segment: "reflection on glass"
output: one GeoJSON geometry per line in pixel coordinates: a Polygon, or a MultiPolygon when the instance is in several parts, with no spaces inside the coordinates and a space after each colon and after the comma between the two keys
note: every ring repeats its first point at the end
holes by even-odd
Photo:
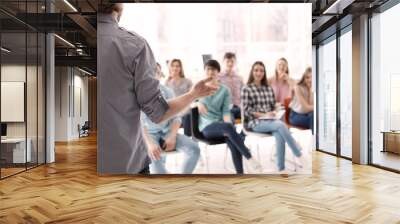
{"type": "Polygon", "coordinates": [[[9,51],[1,51],[1,122],[6,129],[5,133],[1,141],[1,164],[2,168],[1,172],[2,178],[25,170],[26,161],[30,161],[30,141],[27,145],[26,136],[25,103],[26,79],[26,34],[21,32],[22,33],[1,33],[1,46],[9,51]]]}
{"type": "Polygon", "coordinates": [[[372,138],[372,163],[393,169],[400,170],[400,138],[399,133],[390,136],[391,140],[384,145],[385,140],[382,132],[392,131],[400,130],[400,107],[399,103],[400,89],[400,64],[398,58],[398,54],[400,51],[400,46],[398,42],[400,38],[400,33],[392,27],[397,27],[400,20],[400,5],[397,5],[380,14],[374,15],[371,20],[372,30],[372,59],[372,75],[371,86],[372,90],[371,109],[371,118],[372,124],[371,128],[372,138]],[[394,146],[394,152],[385,146],[394,146]]]}
{"type": "Polygon", "coordinates": [[[38,152],[37,161],[39,165],[45,163],[45,80],[45,56],[46,58],[45,49],[45,35],[39,32],[38,38],[39,36],[38,45],[38,76],[37,80],[38,84],[38,122],[38,144],[37,142],[38,147],[37,154],[38,152]]]}
{"type": "Polygon", "coordinates": [[[37,65],[38,59],[37,45],[38,37],[36,32],[28,32],[27,35],[27,78],[26,85],[27,97],[26,101],[27,105],[27,141],[29,145],[28,148],[31,151],[27,166],[29,168],[37,165],[37,149],[38,151],[37,136],[37,89],[38,69],[37,65]]]}
{"type": "MultiPolygon", "coordinates": [[[[0,177],[3,178],[45,162],[45,72],[44,68],[45,62],[45,35],[8,16],[0,12],[0,18],[9,23],[0,23],[0,42],[2,50],[0,63],[1,67],[1,107],[0,105],[1,115],[2,137],[0,148],[0,161],[1,173],[0,177]]],[[[45,11],[45,0],[40,1],[1,1],[0,6],[20,15],[26,12],[31,13],[41,13],[45,11]]]]}
{"type": "Polygon", "coordinates": [[[318,53],[319,57],[318,64],[319,72],[318,70],[319,80],[318,89],[319,93],[318,112],[318,143],[319,149],[327,152],[336,153],[336,84],[336,41],[335,39],[323,45],[318,48],[318,53]]]}
{"type": "Polygon", "coordinates": [[[352,156],[352,34],[351,30],[347,32],[340,37],[340,70],[340,103],[341,137],[341,145],[340,149],[343,156],[351,158],[352,156]]]}

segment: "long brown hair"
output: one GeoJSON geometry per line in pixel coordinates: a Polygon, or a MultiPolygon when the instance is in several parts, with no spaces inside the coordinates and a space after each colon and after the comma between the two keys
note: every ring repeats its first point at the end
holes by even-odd
{"type": "MultiPolygon", "coordinates": [[[[179,59],[172,59],[170,63],[170,65],[171,67],[173,63],[177,62],[179,64],[180,68],[180,74],[179,74],[181,78],[184,78],[185,77],[183,68],[182,61],[179,59]]],[[[171,80],[172,79],[171,75],[169,75],[168,80],[171,80]]]]}
{"type": "MultiPolygon", "coordinates": [[[[282,61],[286,64],[286,68],[285,72],[289,75],[289,67],[288,62],[286,58],[282,57],[283,58],[278,59],[277,63],[278,61],[282,61]]],[[[275,79],[278,80],[278,74],[277,65],[275,68],[275,79]]]]}
{"type": "Polygon", "coordinates": [[[257,61],[252,65],[249,76],[247,83],[247,85],[249,85],[253,83],[254,83],[254,79],[253,72],[256,65],[259,65],[263,67],[264,69],[264,76],[262,80],[261,81],[261,85],[266,86],[267,88],[268,84],[266,72],[266,69],[264,63],[260,61],[257,61]]]}
{"type": "Polygon", "coordinates": [[[305,82],[306,76],[308,73],[312,73],[312,69],[311,67],[307,67],[303,74],[301,79],[300,80],[297,85],[302,86],[306,86],[305,82]]]}

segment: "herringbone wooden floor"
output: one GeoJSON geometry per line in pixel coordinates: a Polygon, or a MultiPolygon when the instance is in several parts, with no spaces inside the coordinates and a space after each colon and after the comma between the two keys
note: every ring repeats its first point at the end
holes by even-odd
{"type": "Polygon", "coordinates": [[[172,176],[163,177],[113,176],[101,177],[96,175],[96,140],[93,136],[79,141],[57,145],[56,163],[40,167],[7,179],[0,181],[0,223],[211,223],[370,223],[375,224],[400,223],[400,175],[367,166],[352,165],[349,161],[340,159],[319,152],[314,153],[313,175],[297,175],[286,177],[269,175],[247,176],[188,176],[184,177],[172,176]]]}

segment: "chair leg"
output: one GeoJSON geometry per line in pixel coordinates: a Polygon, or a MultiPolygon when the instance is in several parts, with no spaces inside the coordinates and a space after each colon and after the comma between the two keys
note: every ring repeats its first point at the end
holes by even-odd
{"type": "Polygon", "coordinates": [[[276,154],[277,148],[276,149],[276,144],[273,144],[270,151],[270,161],[274,162],[274,158],[276,154]]]}
{"type": "Polygon", "coordinates": [[[200,155],[198,164],[199,164],[200,167],[204,167],[204,160],[202,155],[200,155]]]}
{"type": "MultiPolygon", "coordinates": [[[[295,165],[295,171],[296,173],[299,169],[298,168],[302,169],[305,165],[306,167],[306,164],[301,164],[301,166],[299,167],[296,162],[296,158],[297,158],[292,152],[293,156],[293,160],[295,165]]],[[[300,149],[303,149],[298,141],[296,139],[296,143],[300,149]]],[[[301,150],[302,156],[305,156],[305,152],[304,151],[306,150],[301,150]]]]}
{"type": "MultiPolygon", "coordinates": [[[[173,156],[175,156],[175,170],[179,170],[178,165],[178,158],[179,154],[177,153],[173,156]]],[[[181,172],[183,172],[182,170],[181,172]]]]}
{"type": "Polygon", "coordinates": [[[236,171],[233,167],[233,169],[228,167],[227,162],[228,155],[230,150],[229,151],[228,146],[227,144],[225,149],[224,164],[224,168],[227,172],[228,171],[236,173],[236,171]]]}
{"type": "Polygon", "coordinates": [[[207,174],[209,174],[210,173],[209,168],[209,160],[208,149],[208,145],[206,145],[205,150],[205,154],[206,166],[207,174]]]}
{"type": "Polygon", "coordinates": [[[256,143],[257,147],[257,155],[258,161],[261,161],[260,151],[259,147],[259,143],[258,142],[256,143]]]}
{"type": "Polygon", "coordinates": [[[227,170],[228,170],[227,163],[228,151],[227,150],[229,149],[225,148],[224,161],[224,169],[227,170]]]}

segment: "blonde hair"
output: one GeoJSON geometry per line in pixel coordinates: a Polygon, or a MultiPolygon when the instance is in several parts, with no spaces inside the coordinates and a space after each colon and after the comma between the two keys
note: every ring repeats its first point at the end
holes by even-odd
{"type": "MultiPolygon", "coordinates": [[[[289,67],[288,62],[286,58],[282,57],[283,58],[278,59],[277,63],[279,61],[283,61],[285,63],[286,67],[285,73],[286,72],[289,76],[289,67]]],[[[275,79],[278,80],[278,74],[277,67],[276,65],[275,72],[275,79]]]]}
{"type": "Polygon", "coordinates": [[[307,74],[312,73],[312,69],[311,67],[307,67],[303,74],[301,79],[300,80],[297,85],[301,86],[305,86],[305,82],[306,76],[307,74]]]}

